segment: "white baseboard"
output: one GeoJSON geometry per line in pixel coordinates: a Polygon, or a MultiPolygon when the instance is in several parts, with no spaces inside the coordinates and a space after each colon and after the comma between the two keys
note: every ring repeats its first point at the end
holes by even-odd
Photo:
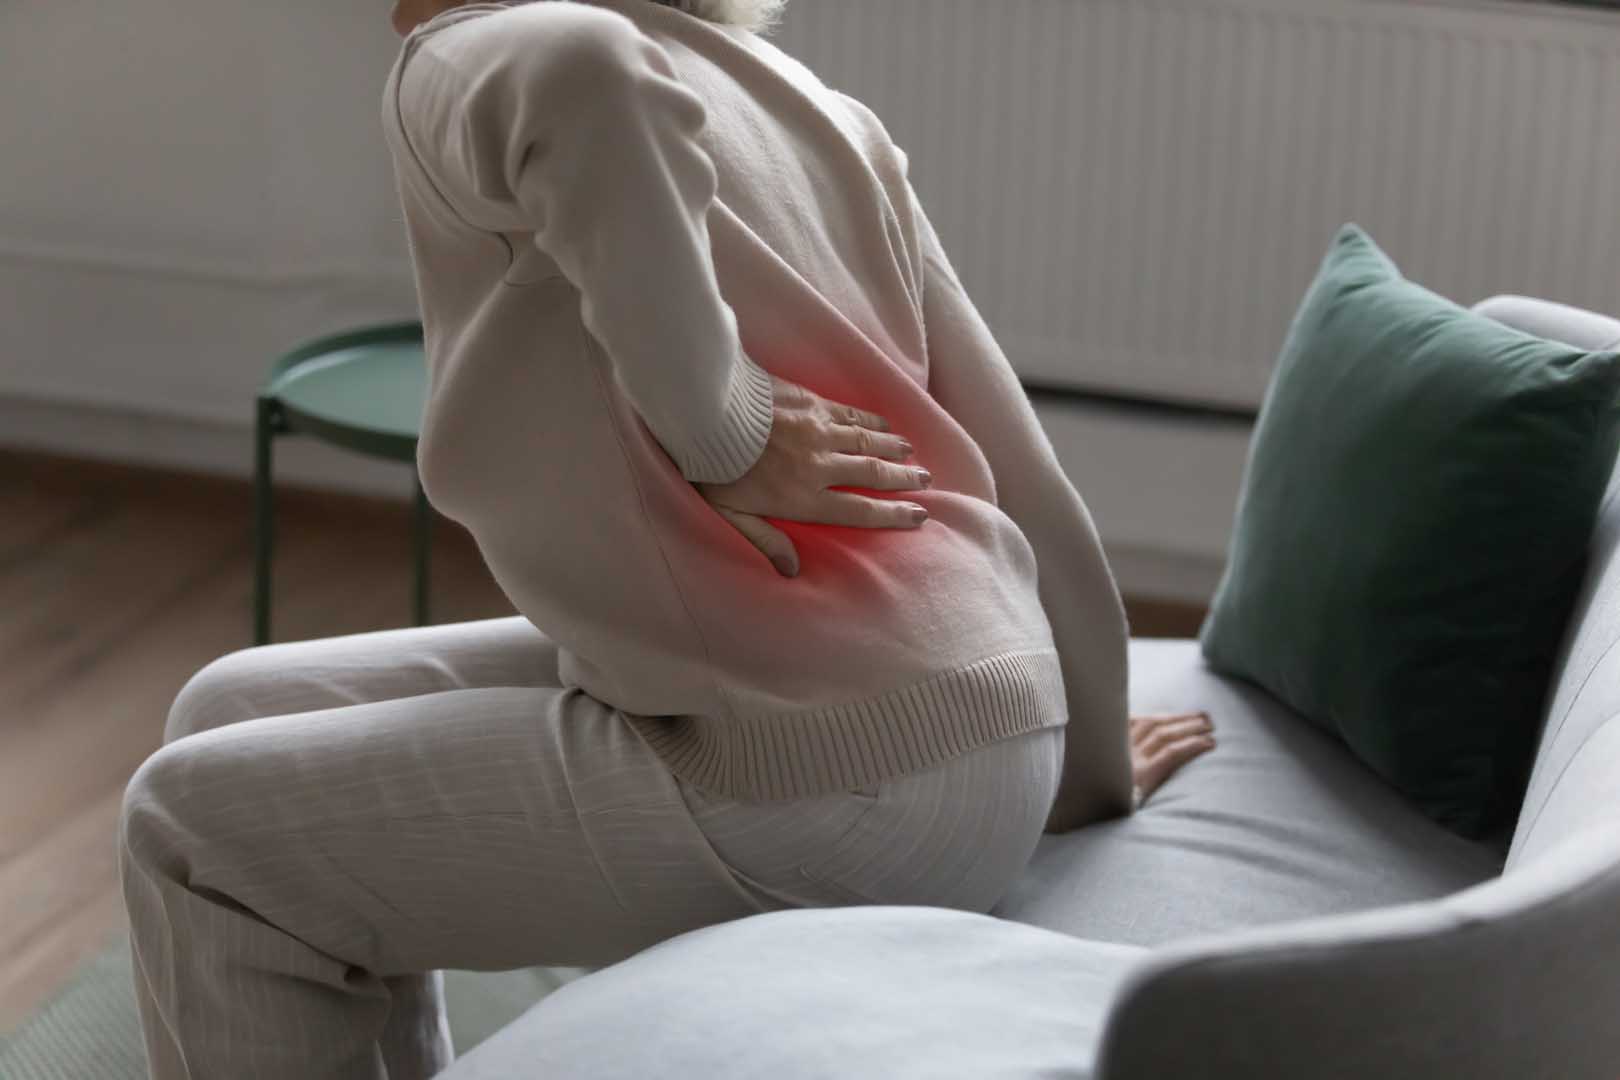
{"type": "MultiPolygon", "coordinates": [[[[13,395],[0,395],[0,446],[100,460],[251,479],[255,454],[251,424],[229,425],[185,417],[47,401],[13,395]]],[[[404,463],[366,457],[310,438],[293,435],[277,437],[274,444],[274,475],[277,483],[409,501],[413,494],[411,469],[404,463]]]]}
{"type": "Polygon", "coordinates": [[[1208,606],[1224,568],[1224,560],[1197,553],[1156,550],[1123,543],[1111,543],[1105,535],[1103,543],[1121,592],[1133,597],[1193,605],[1208,606]]]}

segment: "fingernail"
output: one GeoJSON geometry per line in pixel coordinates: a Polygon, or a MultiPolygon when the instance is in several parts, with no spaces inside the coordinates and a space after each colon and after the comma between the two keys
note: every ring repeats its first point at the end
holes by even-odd
{"type": "Polygon", "coordinates": [[[785,576],[792,577],[796,575],[796,568],[790,560],[778,557],[771,560],[780,573],[785,576]]]}
{"type": "Polygon", "coordinates": [[[931,473],[925,469],[917,469],[917,476],[919,483],[924,486],[930,485],[932,480],[931,473]]]}
{"type": "Polygon", "coordinates": [[[907,457],[914,453],[914,446],[908,441],[903,441],[900,448],[907,457]]]}
{"type": "Polygon", "coordinates": [[[927,519],[928,513],[926,508],[916,504],[910,504],[914,522],[920,523],[927,519]]]}

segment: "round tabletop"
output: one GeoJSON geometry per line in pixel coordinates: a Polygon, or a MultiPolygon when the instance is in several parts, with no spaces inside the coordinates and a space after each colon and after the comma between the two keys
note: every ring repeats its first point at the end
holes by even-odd
{"type": "Polygon", "coordinates": [[[266,387],[266,394],[279,402],[295,430],[301,428],[364,452],[406,460],[413,460],[428,380],[422,343],[410,341],[375,341],[332,349],[299,361],[278,374],[266,387]]]}

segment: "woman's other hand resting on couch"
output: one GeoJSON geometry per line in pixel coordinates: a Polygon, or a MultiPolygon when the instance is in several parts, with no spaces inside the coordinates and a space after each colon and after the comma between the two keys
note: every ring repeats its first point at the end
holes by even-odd
{"type": "Polygon", "coordinates": [[[916,528],[928,517],[926,508],[907,501],[872,498],[852,492],[829,490],[833,484],[879,490],[913,490],[928,487],[932,478],[925,468],[895,464],[912,455],[912,445],[875,413],[829,400],[802,386],[774,375],[774,420],[764,451],[751,470],[731,483],[694,482],[694,487],[720,514],[771,560],[781,575],[794,578],[799,570],[798,553],[787,535],[764,520],[765,515],[793,521],[871,528],[916,528]]]}
{"type": "Polygon", "coordinates": [[[1213,724],[1206,711],[1187,713],[1153,714],[1129,717],[1129,732],[1133,779],[1133,802],[1138,806],[1184,764],[1214,747],[1213,724]]]}

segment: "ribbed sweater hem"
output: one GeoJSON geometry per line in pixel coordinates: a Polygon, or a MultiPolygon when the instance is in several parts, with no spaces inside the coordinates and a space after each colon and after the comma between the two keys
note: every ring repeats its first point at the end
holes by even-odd
{"type": "Polygon", "coordinates": [[[999,654],[870,699],[810,710],[732,718],[696,715],[628,717],[635,729],[677,777],[701,789],[750,802],[812,797],[847,790],[925,769],[998,740],[1067,722],[1066,701],[1058,653],[1049,649],[999,654]]]}

